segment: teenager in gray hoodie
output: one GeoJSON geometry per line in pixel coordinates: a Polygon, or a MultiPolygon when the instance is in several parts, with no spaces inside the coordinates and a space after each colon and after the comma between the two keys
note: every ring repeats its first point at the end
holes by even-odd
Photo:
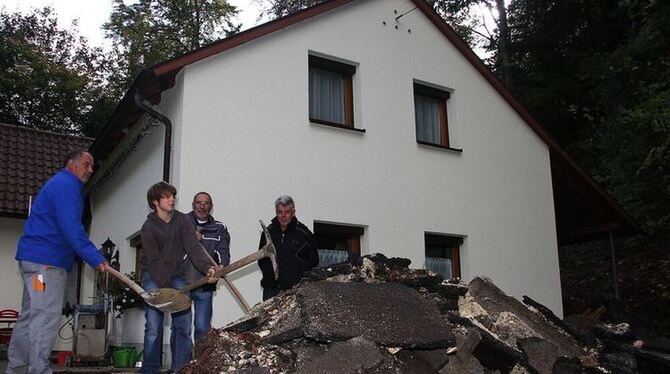
{"type": "MultiPolygon", "coordinates": [[[[141,262],[143,287],[148,291],[159,288],[169,288],[180,289],[188,283],[181,274],[184,259],[187,254],[196,268],[210,277],[210,283],[215,283],[218,279],[213,275],[217,268],[213,266],[200,248],[193,225],[188,217],[174,208],[177,191],[175,187],[165,182],[159,182],[150,187],[147,193],[147,203],[152,210],[141,229],[142,253],[141,262]]],[[[163,317],[163,312],[145,303],[145,313],[144,360],[141,373],[156,373],[160,371],[163,317]]],[[[172,313],[170,344],[172,358],[171,371],[177,372],[190,361],[192,344],[191,335],[191,308],[181,312],[172,313]]]]}

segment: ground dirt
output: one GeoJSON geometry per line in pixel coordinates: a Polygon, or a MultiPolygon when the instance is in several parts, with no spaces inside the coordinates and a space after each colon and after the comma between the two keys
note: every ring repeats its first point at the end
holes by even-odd
{"type": "Polygon", "coordinates": [[[571,314],[580,314],[604,306],[607,310],[601,315],[601,320],[612,322],[628,321],[639,335],[660,336],[670,337],[670,248],[645,244],[641,240],[630,239],[628,240],[616,240],[614,244],[619,295],[621,302],[616,302],[614,287],[609,241],[590,243],[560,248],[559,253],[564,313],[565,317],[571,314]]]}

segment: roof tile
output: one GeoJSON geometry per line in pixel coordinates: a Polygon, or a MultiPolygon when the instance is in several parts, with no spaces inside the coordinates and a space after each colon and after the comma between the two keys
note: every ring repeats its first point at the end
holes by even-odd
{"type": "Polygon", "coordinates": [[[66,135],[0,123],[0,215],[15,216],[27,216],[27,202],[30,194],[39,191],[45,181],[61,167],[63,157],[70,151],[79,148],[83,149],[89,147],[94,139],[89,138],[66,135]]]}

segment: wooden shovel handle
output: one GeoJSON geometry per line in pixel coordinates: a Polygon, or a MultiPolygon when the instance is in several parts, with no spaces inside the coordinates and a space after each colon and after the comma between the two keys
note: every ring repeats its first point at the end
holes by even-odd
{"type": "MultiPolygon", "coordinates": [[[[263,250],[259,250],[222,268],[218,270],[214,273],[214,277],[219,278],[226,274],[232,272],[249,264],[267,256],[263,250]]],[[[204,285],[208,282],[208,276],[205,276],[199,279],[180,289],[179,291],[185,293],[204,285]]]]}
{"type": "Polygon", "coordinates": [[[105,270],[114,276],[132,289],[142,297],[146,299],[147,294],[145,290],[140,287],[139,285],[123,274],[119,272],[115,269],[108,265],[106,265],[105,270]]]}

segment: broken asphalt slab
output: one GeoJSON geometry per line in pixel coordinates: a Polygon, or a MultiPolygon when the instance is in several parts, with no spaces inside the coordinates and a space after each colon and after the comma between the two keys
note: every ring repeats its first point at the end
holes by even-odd
{"type": "Polygon", "coordinates": [[[382,346],[419,349],[444,348],[453,343],[454,337],[447,327],[446,320],[435,305],[424,298],[415,290],[396,283],[381,283],[377,284],[330,282],[325,281],[307,284],[297,290],[298,299],[303,311],[305,320],[303,330],[305,336],[318,341],[327,342],[346,340],[360,335],[382,346]]]}

